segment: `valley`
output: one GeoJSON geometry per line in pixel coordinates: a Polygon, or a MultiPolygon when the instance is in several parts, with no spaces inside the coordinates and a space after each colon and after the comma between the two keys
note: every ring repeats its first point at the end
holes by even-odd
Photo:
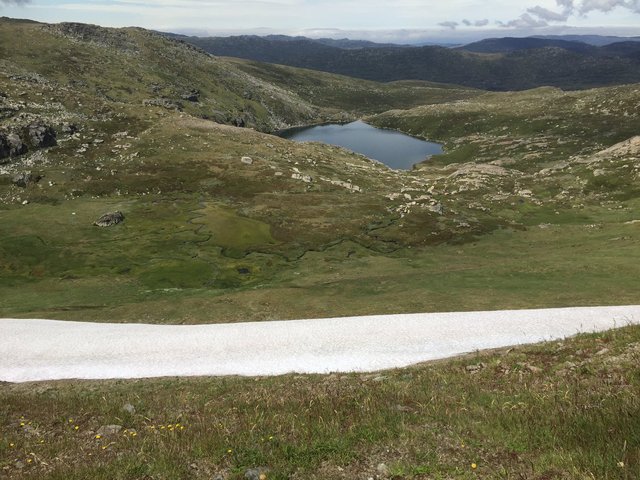
{"type": "MultiPolygon", "coordinates": [[[[635,60],[624,60],[617,76],[611,75],[612,56],[597,65],[598,75],[552,82],[532,81],[551,50],[530,65],[493,53],[454,52],[463,59],[456,76],[432,78],[449,84],[407,78],[386,83],[294,67],[212,55],[186,41],[139,28],[114,29],[76,23],[48,24],[0,18],[0,317],[184,325],[392,314],[637,304],[640,297],[640,87],[635,60]],[[395,170],[359,154],[327,144],[293,142],[275,135],[284,128],[357,121],[443,144],[444,152],[407,170],[395,170]],[[504,73],[469,66],[490,58],[516,65],[513,83],[504,73]]],[[[292,375],[270,378],[218,378],[0,383],[0,475],[9,478],[167,478],[238,479],[265,464],[268,478],[354,479],[497,478],[630,479],[640,466],[638,326],[546,344],[470,354],[462,358],[374,374],[292,375]]],[[[260,362],[260,347],[246,353],[260,362]]],[[[583,65],[592,65],[593,57],[579,57],[583,65]]],[[[420,65],[407,57],[402,65],[420,65]]]]}

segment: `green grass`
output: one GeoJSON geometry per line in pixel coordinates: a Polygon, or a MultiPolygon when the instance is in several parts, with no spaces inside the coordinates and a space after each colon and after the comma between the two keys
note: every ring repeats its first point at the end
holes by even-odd
{"type": "Polygon", "coordinates": [[[228,479],[241,479],[247,468],[268,466],[270,479],[301,478],[331,479],[375,476],[378,464],[385,463],[394,479],[447,478],[493,478],[632,479],[640,469],[640,377],[638,371],[640,328],[632,327],[597,335],[584,335],[569,341],[470,355],[462,358],[377,374],[347,374],[323,376],[290,375],[273,378],[166,379],[98,382],[72,381],[0,386],[0,468],[8,478],[206,478],[222,472],[228,479]],[[120,424],[124,429],[117,435],[95,438],[100,425],[120,424]],[[134,405],[134,414],[123,410],[124,404],[134,405]],[[480,365],[476,374],[465,368],[471,365],[480,365]]]}

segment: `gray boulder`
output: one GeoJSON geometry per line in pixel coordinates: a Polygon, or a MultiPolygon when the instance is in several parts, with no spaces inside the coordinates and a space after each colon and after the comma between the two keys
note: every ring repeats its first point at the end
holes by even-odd
{"type": "Polygon", "coordinates": [[[121,211],[107,213],[103,215],[94,222],[94,226],[105,227],[110,227],[118,224],[124,221],[125,217],[121,211]]]}
{"type": "Polygon", "coordinates": [[[26,127],[26,135],[30,144],[36,148],[43,148],[52,147],[57,145],[56,134],[55,130],[50,126],[39,123],[34,123],[26,127]]]}
{"type": "Polygon", "coordinates": [[[37,175],[27,171],[28,172],[21,172],[14,175],[12,179],[12,183],[17,186],[22,188],[26,188],[29,184],[33,183],[33,184],[37,183],[42,179],[42,175],[37,175]]]}
{"type": "Polygon", "coordinates": [[[22,155],[28,151],[27,146],[24,144],[19,136],[13,133],[0,133],[0,163],[7,163],[7,160],[1,161],[4,159],[15,157],[22,155]]]}
{"type": "Polygon", "coordinates": [[[255,468],[249,469],[244,474],[244,480],[265,480],[267,477],[267,475],[270,471],[270,469],[266,467],[259,467],[255,468]]]}

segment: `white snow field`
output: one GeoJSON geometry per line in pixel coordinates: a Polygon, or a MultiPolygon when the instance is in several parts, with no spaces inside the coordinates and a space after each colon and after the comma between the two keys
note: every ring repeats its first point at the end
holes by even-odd
{"type": "Polygon", "coordinates": [[[46,320],[0,319],[0,381],[19,382],[64,379],[103,379],[175,376],[219,376],[228,375],[261,376],[291,373],[368,372],[407,366],[425,361],[449,357],[473,351],[563,338],[584,332],[595,332],[640,323],[640,306],[616,306],[503,311],[411,314],[304,320],[185,326],[134,324],[105,324],[46,320]]]}

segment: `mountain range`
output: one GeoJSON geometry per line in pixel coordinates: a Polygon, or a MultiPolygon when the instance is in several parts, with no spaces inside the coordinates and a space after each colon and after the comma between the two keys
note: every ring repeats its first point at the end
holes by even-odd
{"type": "Polygon", "coordinates": [[[511,38],[487,39],[457,48],[434,46],[416,47],[365,42],[316,40],[303,37],[269,36],[194,37],[170,35],[174,38],[190,43],[213,55],[234,57],[311,69],[376,81],[419,80],[454,84],[497,91],[520,90],[542,86],[553,86],[565,89],[586,88],[640,82],[640,42],[631,39],[602,46],[559,38],[511,38]]]}

